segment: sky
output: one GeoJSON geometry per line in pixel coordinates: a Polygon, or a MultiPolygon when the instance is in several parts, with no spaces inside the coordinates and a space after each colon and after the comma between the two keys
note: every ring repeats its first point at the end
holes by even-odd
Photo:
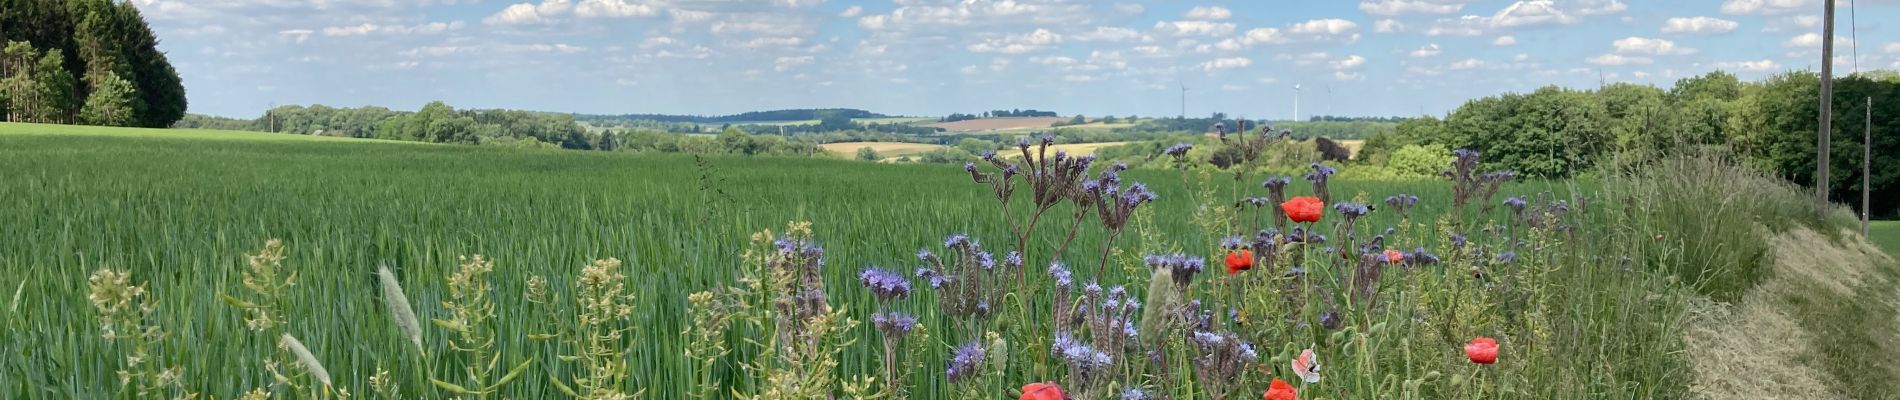
{"type": "MultiPolygon", "coordinates": [[[[649,113],[719,115],[768,109],[848,107],[896,115],[928,116],[1017,108],[1052,110],[1066,115],[1173,116],[1183,112],[1200,117],[1216,111],[1249,118],[1282,119],[1312,115],[1389,116],[1441,115],[1469,99],[1554,85],[1591,89],[1606,81],[1669,85],[1678,79],[1721,69],[1750,80],[1789,70],[1819,70],[1823,0],[1155,0],[129,0],[142,10],[186,84],[191,113],[253,118],[273,104],[377,105],[407,111],[439,99],[459,108],[502,108],[602,114],[649,113]]],[[[1839,0],[1836,69],[1900,69],[1900,0],[1839,0]]]]}

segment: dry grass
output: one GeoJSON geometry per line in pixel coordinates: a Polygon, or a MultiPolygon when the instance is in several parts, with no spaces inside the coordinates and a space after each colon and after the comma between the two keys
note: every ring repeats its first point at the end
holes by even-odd
{"type": "Polygon", "coordinates": [[[825,151],[847,157],[855,157],[858,150],[867,147],[871,148],[881,156],[887,158],[918,154],[948,148],[948,146],[933,144],[905,143],[895,142],[842,142],[820,145],[825,151]]]}
{"type": "Polygon", "coordinates": [[[1788,399],[1880,398],[1881,394],[1861,393],[1853,388],[1866,388],[1865,380],[1900,374],[1891,361],[1870,366],[1836,353],[1870,354],[1872,359],[1890,359],[1883,354],[1896,352],[1894,331],[1900,327],[1900,315],[1854,315],[1890,323],[1868,330],[1835,316],[1816,316],[1820,312],[1848,307],[1863,302],[1886,304],[1874,313],[1890,313],[1900,294],[1886,299],[1859,298],[1870,285],[1889,285],[1882,268],[1894,261],[1856,233],[1843,232],[1837,240],[1800,226],[1783,233],[1768,235],[1774,258],[1772,277],[1744,294],[1736,305],[1705,301],[1690,306],[1690,325],[1685,334],[1688,355],[1697,374],[1691,390],[1700,396],[1713,399],[1748,399],[1768,397],[1788,399]],[[1859,371],[1854,377],[1841,373],[1843,368],[1859,371]],[[1816,319],[1836,322],[1828,325],[1816,324],[1816,319]]]}

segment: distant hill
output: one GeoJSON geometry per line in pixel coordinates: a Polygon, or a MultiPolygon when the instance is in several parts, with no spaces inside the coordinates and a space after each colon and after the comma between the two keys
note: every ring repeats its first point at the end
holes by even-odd
{"type": "Polygon", "coordinates": [[[583,121],[610,120],[636,120],[668,122],[715,124],[747,122],[796,121],[810,121],[831,118],[864,119],[886,118],[890,116],[864,110],[843,108],[833,108],[829,109],[792,109],[750,112],[721,116],[676,115],[662,114],[644,114],[598,115],[576,114],[576,118],[583,121]]]}

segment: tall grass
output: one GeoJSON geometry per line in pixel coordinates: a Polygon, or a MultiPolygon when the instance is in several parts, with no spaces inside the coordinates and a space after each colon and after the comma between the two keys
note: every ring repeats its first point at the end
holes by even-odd
{"type": "MultiPolygon", "coordinates": [[[[832,307],[861,321],[875,311],[872,295],[854,282],[859,266],[908,266],[915,252],[956,231],[1000,243],[1011,237],[986,190],[953,168],[797,159],[709,159],[706,164],[678,156],[550,152],[320,141],[288,143],[54,135],[0,137],[1,196],[15,204],[0,211],[0,276],[25,282],[0,337],[0,398],[104,398],[115,394],[114,356],[97,351],[95,318],[68,305],[86,295],[83,274],[102,265],[129,271],[148,281],[162,310],[152,318],[175,331],[168,343],[191,351],[165,354],[167,364],[182,366],[186,386],[225,399],[273,383],[254,366],[277,339],[248,334],[243,314],[211,294],[234,291],[256,242],[282,237],[284,266],[301,274],[282,296],[283,330],[296,333],[302,359],[321,360],[336,388],[442,395],[430,377],[472,378],[463,372],[498,359],[512,378],[476,379],[496,398],[556,398],[564,394],[549,378],[589,374],[535,338],[547,334],[545,307],[527,300],[534,289],[573,295],[576,283],[560,279],[531,284],[529,276],[574,276],[574,266],[617,257],[632,311],[625,315],[641,335],[622,339],[630,382],[622,388],[656,398],[685,398],[711,368],[713,380],[750,393],[736,364],[699,361],[682,355],[692,318],[686,293],[736,284],[748,233],[794,220],[814,221],[813,239],[827,247],[824,285],[832,307]],[[492,349],[477,361],[452,351],[408,351],[420,344],[450,344],[450,329],[413,329],[416,320],[450,320],[448,278],[463,266],[457,255],[480,253],[496,263],[486,289],[493,308],[492,349]]],[[[1358,371],[1361,388],[1383,388],[1388,375],[1442,397],[1486,394],[1513,397],[1676,397],[1684,394],[1677,333],[1683,289],[1665,275],[1621,268],[1624,253],[1663,269],[1684,251],[1629,249],[1657,229],[1667,237],[1697,238],[1635,217],[1580,230],[1578,238],[1549,238],[1536,287],[1524,301],[1497,301],[1523,320],[1499,319],[1488,331],[1523,335],[1527,356],[1488,390],[1422,378],[1472,372],[1448,341],[1480,332],[1479,327],[1420,324],[1393,313],[1376,335],[1366,327],[1330,338],[1309,327],[1300,333],[1338,347],[1327,363],[1344,367],[1329,378],[1350,382],[1358,371]]],[[[1140,290],[1150,277],[1132,253],[1213,249],[1220,235],[1196,225],[1189,187],[1172,171],[1133,171],[1126,179],[1148,183],[1161,197],[1136,233],[1118,239],[1129,268],[1111,268],[1099,280],[1140,290]]],[[[1334,197],[1376,199],[1403,192],[1429,199],[1411,213],[1416,221],[1498,219],[1503,211],[1449,210],[1450,187],[1443,182],[1371,183],[1334,181],[1334,197]]],[[[946,363],[949,346],[934,346],[916,359],[927,372],[907,375],[913,398],[951,398],[941,375],[928,372],[946,363]]],[[[882,375],[881,352],[855,349],[838,353],[836,373],[843,377],[882,375]]],[[[1582,207],[1595,187],[1540,182],[1511,185],[1502,196],[1551,192],[1582,207]]],[[[1420,277],[1419,288],[1469,290],[1465,270],[1445,269],[1420,277]]],[[[1082,228],[1065,259],[1094,260],[1104,233],[1082,228]]],[[[1412,245],[1445,249],[1445,234],[1422,222],[1412,245]]],[[[942,316],[926,308],[913,309],[943,344],[978,339],[940,336],[942,316]]],[[[880,342],[870,324],[859,324],[846,338],[867,350],[880,342]]],[[[996,381],[1018,383],[1051,379],[1049,372],[1018,368],[996,381]]],[[[1392,212],[1375,212],[1360,221],[1366,228],[1402,225],[1392,212]]],[[[1017,342],[1014,358],[1025,364],[1043,349],[1017,342]]],[[[1461,300],[1437,298],[1396,305],[1459,307],[1461,300]]],[[[1063,237],[1037,236],[1032,248],[1055,248],[1063,237]]],[[[729,358],[750,359],[759,354],[740,345],[729,358]]],[[[1720,275],[1714,263],[1685,277],[1720,275]]],[[[1283,352],[1274,341],[1262,361],[1283,352]]],[[[1065,203],[1049,215],[1070,215],[1065,203]]],[[[746,330],[728,338],[741,344],[746,330]]]]}

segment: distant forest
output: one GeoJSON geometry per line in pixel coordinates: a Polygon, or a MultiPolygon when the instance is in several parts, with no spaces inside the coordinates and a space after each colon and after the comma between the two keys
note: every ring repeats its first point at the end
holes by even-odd
{"type": "Polygon", "coordinates": [[[858,109],[833,108],[829,109],[793,109],[749,112],[722,116],[709,116],[652,114],[597,115],[575,114],[576,119],[583,122],[610,121],[647,121],[716,124],[744,122],[798,121],[821,120],[832,118],[858,119],[885,118],[889,116],[858,109]]]}

